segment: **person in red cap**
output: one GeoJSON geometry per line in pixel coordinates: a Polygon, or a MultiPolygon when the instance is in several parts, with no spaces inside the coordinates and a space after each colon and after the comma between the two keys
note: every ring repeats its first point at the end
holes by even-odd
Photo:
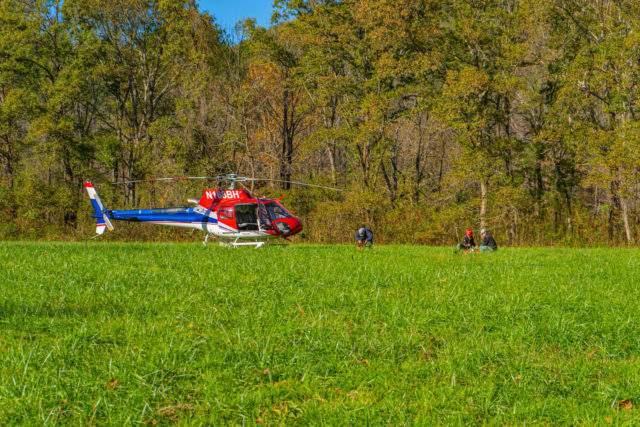
{"type": "Polygon", "coordinates": [[[470,250],[476,247],[476,245],[473,237],[472,230],[468,229],[467,229],[462,243],[457,244],[457,249],[458,251],[465,250],[463,251],[470,250]]]}

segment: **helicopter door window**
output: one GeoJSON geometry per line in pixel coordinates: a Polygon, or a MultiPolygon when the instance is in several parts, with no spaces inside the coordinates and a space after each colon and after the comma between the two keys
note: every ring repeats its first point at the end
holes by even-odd
{"type": "Polygon", "coordinates": [[[233,217],[233,211],[232,207],[220,207],[219,211],[220,215],[219,214],[220,219],[232,219],[233,217]]]}

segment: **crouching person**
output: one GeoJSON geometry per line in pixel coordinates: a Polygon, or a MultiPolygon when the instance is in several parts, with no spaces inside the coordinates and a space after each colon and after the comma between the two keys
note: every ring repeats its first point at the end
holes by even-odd
{"type": "Polygon", "coordinates": [[[476,245],[473,236],[472,230],[468,229],[467,231],[466,229],[465,235],[462,242],[457,245],[457,250],[460,251],[469,251],[474,248],[476,247],[476,245]]]}
{"type": "Polygon", "coordinates": [[[479,248],[482,253],[487,252],[492,252],[497,250],[497,245],[493,237],[488,233],[487,233],[486,229],[482,229],[481,231],[481,235],[483,239],[479,247],[479,248]]]}
{"type": "Polygon", "coordinates": [[[356,248],[371,247],[373,238],[373,232],[368,228],[364,227],[359,229],[356,233],[356,248]]]}

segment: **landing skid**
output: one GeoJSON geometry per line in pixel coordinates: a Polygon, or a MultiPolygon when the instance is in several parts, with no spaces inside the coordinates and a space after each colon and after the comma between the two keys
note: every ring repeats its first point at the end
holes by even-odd
{"type": "Polygon", "coordinates": [[[266,241],[242,241],[238,238],[232,242],[225,242],[221,241],[219,242],[220,246],[231,247],[238,248],[236,247],[247,246],[254,246],[256,249],[261,247],[265,245],[266,241]]]}
{"type": "MultiPolygon", "coordinates": [[[[239,238],[237,238],[233,241],[219,241],[220,246],[230,247],[234,247],[234,248],[242,246],[253,246],[257,249],[265,245],[266,243],[265,241],[261,241],[257,240],[253,241],[248,241],[242,240],[239,238]]],[[[206,247],[210,234],[207,234],[202,244],[206,247]]]]}

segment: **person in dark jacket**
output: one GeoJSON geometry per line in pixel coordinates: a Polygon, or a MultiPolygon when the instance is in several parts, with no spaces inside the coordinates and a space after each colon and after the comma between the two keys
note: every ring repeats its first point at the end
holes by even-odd
{"type": "Polygon", "coordinates": [[[483,239],[479,247],[480,251],[483,253],[488,251],[491,252],[497,250],[497,245],[494,239],[491,235],[487,233],[486,229],[482,229],[481,231],[481,235],[483,239]]]}
{"type": "Polygon", "coordinates": [[[457,249],[458,251],[465,250],[471,250],[471,249],[476,247],[476,245],[473,237],[472,230],[468,229],[467,231],[466,229],[465,235],[463,239],[463,242],[457,245],[457,249]]]}
{"type": "Polygon", "coordinates": [[[357,231],[355,236],[356,240],[356,248],[370,247],[372,246],[373,236],[373,232],[369,228],[363,227],[357,231]]]}

